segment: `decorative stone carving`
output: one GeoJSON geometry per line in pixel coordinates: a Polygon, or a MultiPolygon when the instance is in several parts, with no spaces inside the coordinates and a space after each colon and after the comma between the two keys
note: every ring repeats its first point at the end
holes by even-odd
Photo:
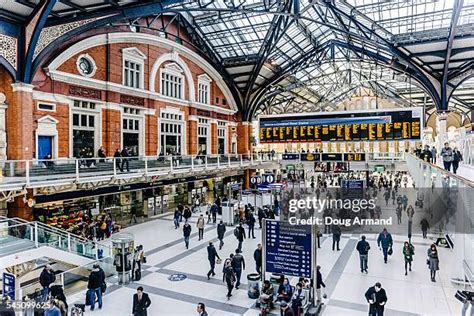
{"type": "Polygon", "coordinates": [[[33,59],[37,57],[41,52],[43,50],[51,43],[58,38],[66,33],[90,22],[99,19],[95,18],[93,19],[88,19],[80,21],[63,24],[49,27],[45,27],[41,32],[39,39],[34,52],[33,59]]]}
{"type": "Polygon", "coordinates": [[[69,88],[69,94],[75,96],[94,99],[101,100],[101,91],[96,89],[89,88],[71,85],[69,88]]]}
{"type": "Polygon", "coordinates": [[[11,64],[14,69],[17,69],[17,39],[3,34],[0,34],[0,56],[1,56],[6,59],[5,60],[11,64]]]}
{"type": "Polygon", "coordinates": [[[123,103],[138,106],[144,106],[145,104],[144,98],[121,94],[120,97],[120,102],[123,103]]]}
{"type": "Polygon", "coordinates": [[[226,114],[220,113],[216,113],[216,118],[220,120],[226,120],[227,122],[228,118],[228,115],[226,114]]]}
{"type": "Polygon", "coordinates": [[[204,116],[209,117],[211,116],[211,112],[209,111],[204,110],[200,109],[197,109],[196,111],[196,115],[199,116],[204,116]]]}

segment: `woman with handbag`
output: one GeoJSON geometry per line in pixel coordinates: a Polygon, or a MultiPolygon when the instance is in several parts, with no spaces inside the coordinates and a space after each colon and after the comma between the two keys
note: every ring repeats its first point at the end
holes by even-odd
{"type": "Polygon", "coordinates": [[[428,250],[427,253],[428,256],[427,263],[430,270],[431,281],[436,283],[436,271],[439,270],[439,260],[437,248],[435,244],[432,244],[428,250]]]}

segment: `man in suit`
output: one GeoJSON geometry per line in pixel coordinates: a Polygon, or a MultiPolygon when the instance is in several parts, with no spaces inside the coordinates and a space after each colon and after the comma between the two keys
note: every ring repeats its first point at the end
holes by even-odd
{"type": "Polygon", "coordinates": [[[143,290],[143,286],[142,288],[141,286],[137,288],[137,292],[138,293],[134,294],[133,301],[133,305],[132,312],[134,316],[147,316],[147,308],[151,305],[151,301],[148,295],[149,294],[144,293],[143,290]]]}
{"type": "Polygon", "coordinates": [[[387,296],[385,291],[378,281],[374,286],[370,287],[365,294],[366,299],[369,304],[369,316],[383,316],[384,312],[384,308],[387,301],[387,296]]]}
{"type": "Polygon", "coordinates": [[[208,259],[210,263],[210,269],[207,275],[208,280],[209,280],[211,275],[214,276],[215,276],[215,272],[214,272],[216,260],[217,257],[220,261],[220,258],[212,242],[209,242],[209,244],[207,248],[208,255],[208,259]]]}

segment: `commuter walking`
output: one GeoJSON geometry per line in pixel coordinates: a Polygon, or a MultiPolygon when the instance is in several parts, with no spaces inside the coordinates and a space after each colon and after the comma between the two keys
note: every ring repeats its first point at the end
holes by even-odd
{"type": "Polygon", "coordinates": [[[384,310],[385,305],[387,301],[387,296],[385,291],[378,281],[376,284],[368,289],[365,294],[365,298],[369,304],[369,316],[383,316],[384,310]]]}
{"type": "Polygon", "coordinates": [[[205,304],[203,303],[198,303],[197,308],[197,310],[198,316],[208,316],[208,314],[205,309],[205,304]]]}
{"type": "Polygon", "coordinates": [[[453,161],[452,159],[453,173],[456,174],[457,172],[457,170],[459,166],[459,164],[463,159],[462,160],[462,155],[460,151],[455,147],[453,151],[453,161]]]}
{"type": "Polygon", "coordinates": [[[205,222],[203,215],[204,214],[200,214],[200,215],[197,221],[196,225],[198,229],[198,235],[199,237],[198,239],[199,241],[204,238],[203,237],[204,232],[205,222]]]}
{"type": "Polygon", "coordinates": [[[444,170],[450,171],[452,162],[453,160],[453,152],[449,145],[447,141],[444,145],[444,146],[441,151],[441,156],[443,159],[444,170]]]}
{"type": "Polygon", "coordinates": [[[410,243],[407,241],[405,241],[403,249],[404,260],[405,264],[405,275],[407,275],[407,266],[409,266],[409,270],[411,273],[412,269],[411,268],[413,259],[414,251],[414,246],[410,243]]]}
{"type": "Polygon", "coordinates": [[[333,239],[332,248],[333,252],[334,251],[337,245],[337,251],[340,251],[339,242],[340,242],[341,234],[341,229],[339,225],[333,225],[332,228],[333,239]]]}
{"type": "Polygon", "coordinates": [[[431,281],[436,283],[436,273],[439,269],[439,261],[438,252],[437,248],[435,244],[432,244],[428,250],[427,252],[428,258],[427,262],[430,270],[431,281]]]}
{"type": "Polygon", "coordinates": [[[187,207],[184,207],[183,214],[183,219],[184,217],[185,221],[188,221],[190,217],[191,219],[192,213],[189,207],[185,206],[187,207]]]}
{"type": "Polygon", "coordinates": [[[245,260],[242,254],[240,249],[236,249],[232,261],[232,266],[236,276],[236,279],[235,288],[238,289],[240,285],[241,276],[242,274],[242,270],[245,270],[245,260]]]}
{"type": "Polygon", "coordinates": [[[216,258],[219,260],[221,260],[212,242],[209,242],[209,244],[207,248],[208,258],[210,265],[210,269],[207,275],[208,280],[209,280],[211,275],[214,276],[215,276],[215,270],[214,272],[216,262],[216,258]]]}
{"type": "Polygon", "coordinates": [[[190,225],[187,220],[183,226],[183,234],[186,247],[186,249],[189,249],[189,241],[191,233],[191,225],[190,225]]]}
{"type": "Polygon", "coordinates": [[[436,164],[437,160],[437,150],[434,145],[431,149],[432,163],[435,164],[436,164]]]}
{"type": "Polygon", "coordinates": [[[238,248],[241,252],[243,240],[246,238],[245,231],[243,227],[241,222],[234,230],[234,236],[237,238],[238,242],[238,248]]]}
{"type": "Polygon", "coordinates": [[[420,223],[422,231],[423,239],[426,239],[427,237],[427,232],[429,228],[429,223],[426,218],[425,219],[424,217],[420,223]]]}
{"type": "Polygon", "coordinates": [[[219,250],[221,250],[224,244],[224,243],[223,239],[226,231],[226,227],[222,220],[221,220],[219,224],[217,226],[217,234],[219,241],[219,250]]]}
{"type": "Polygon", "coordinates": [[[316,284],[317,300],[318,303],[322,301],[321,288],[322,287],[324,287],[325,289],[326,286],[322,279],[322,275],[320,271],[321,269],[321,268],[318,264],[317,267],[317,280],[316,284]]]}
{"type": "Polygon", "coordinates": [[[121,166],[121,153],[119,149],[116,149],[116,150],[113,157],[114,157],[115,165],[116,169],[119,169],[122,173],[123,171],[123,170],[121,166]]]}
{"type": "Polygon", "coordinates": [[[129,172],[129,160],[130,155],[129,151],[127,147],[126,147],[122,150],[121,155],[122,159],[121,170],[123,173],[124,167],[125,165],[126,167],[127,172],[129,172]]]}
{"type": "Polygon", "coordinates": [[[257,245],[257,249],[255,249],[254,254],[254,258],[256,266],[256,271],[260,274],[263,272],[261,271],[262,265],[262,246],[260,243],[257,245]]]}
{"type": "Polygon", "coordinates": [[[180,221],[180,213],[178,208],[177,207],[174,213],[173,220],[175,227],[175,229],[178,229],[180,224],[179,225],[180,221]]]}
{"type": "Polygon", "coordinates": [[[134,205],[132,205],[130,209],[130,213],[131,215],[129,223],[130,225],[134,220],[135,224],[138,223],[136,215],[137,213],[136,206],[134,205]]]}
{"type": "Polygon", "coordinates": [[[143,286],[142,288],[141,286],[137,288],[137,293],[134,294],[133,299],[132,314],[135,316],[147,316],[147,310],[151,304],[151,301],[148,294],[144,293],[143,286]]]}
{"type": "Polygon", "coordinates": [[[370,245],[366,240],[366,236],[362,235],[360,240],[357,244],[356,248],[359,253],[360,265],[361,273],[365,272],[367,275],[368,271],[368,253],[370,249],[370,245]]]}
{"type": "Polygon", "coordinates": [[[228,291],[227,293],[227,297],[229,300],[232,295],[232,291],[234,287],[235,280],[236,280],[232,265],[233,258],[233,254],[231,254],[230,257],[225,260],[223,270],[223,282],[225,282],[227,286],[228,291]]]}
{"type": "Polygon", "coordinates": [[[96,297],[97,297],[98,305],[99,309],[102,309],[102,284],[103,282],[99,268],[95,265],[89,276],[87,289],[88,288],[87,294],[89,298],[88,299],[88,300],[90,304],[90,309],[92,312],[95,308],[96,297]]]}
{"type": "Polygon", "coordinates": [[[46,301],[48,299],[49,291],[49,286],[53,283],[54,283],[56,279],[55,274],[51,266],[52,265],[46,265],[42,271],[39,278],[40,285],[42,286],[42,291],[41,289],[42,297],[42,301],[46,301]]]}
{"type": "Polygon", "coordinates": [[[377,244],[378,246],[383,252],[384,259],[384,263],[387,263],[389,252],[391,256],[393,241],[391,234],[389,233],[388,232],[386,228],[384,228],[382,232],[379,235],[377,240],[377,244]]]}
{"type": "Polygon", "coordinates": [[[251,234],[253,239],[255,239],[256,238],[254,234],[254,229],[255,223],[256,221],[254,216],[252,212],[250,212],[248,216],[247,222],[248,228],[248,238],[250,238],[251,234]]]}
{"type": "Polygon", "coordinates": [[[211,207],[210,210],[210,212],[212,216],[212,222],[215,224],[217,220],[217,214],[219,209],[216,203],[214,202],[211,207]]]}

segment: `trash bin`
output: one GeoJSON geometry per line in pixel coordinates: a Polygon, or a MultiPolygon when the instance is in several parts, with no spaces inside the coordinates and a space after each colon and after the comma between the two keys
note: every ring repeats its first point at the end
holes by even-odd
{"type": "Polygon", "coordinates": [[[248,285],[248,297],[251,299],[257,299],[259,296],[259,291],[260,275],[257,273],[251,273],[247,275],[248,285]]]}

